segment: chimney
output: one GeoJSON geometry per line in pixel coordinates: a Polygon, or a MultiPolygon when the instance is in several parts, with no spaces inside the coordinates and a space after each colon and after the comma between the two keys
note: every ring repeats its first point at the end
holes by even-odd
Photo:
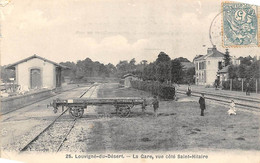
{"type": "Polygon", "coordinates": [[[217,50],[216,45],[213,45],[212,52],[213,50],[213,52],[217,50]]]}
{"type": "Polygon", "coordinates": [[[208,48],[207,50],[207,54],[208,54],[212,53],[212,49],[214,48],[208,48]]]}
{"type": "Polygon", "coordinates": [[[207,53],[208,54],[212,53],[212,52],[217,50],[216,45],[213,45],[213,48],[208,48],[207,53]]]}

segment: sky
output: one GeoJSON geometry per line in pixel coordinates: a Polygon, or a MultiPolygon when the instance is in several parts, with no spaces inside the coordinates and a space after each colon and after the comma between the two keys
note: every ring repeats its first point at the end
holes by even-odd
{"type": "MultiPolygon", "coordinates": [[[[1,65],[6,65],[20,60],[35,54],[55,62],[59,62],[83,60],[87,58],[106,64],[110,63],[116,64],[121,60],[130,60],[134,57],[138,63],[142,60],[155,61],[159,53],[162,51],[168,54],[172,59],[178,57],[185,57],[192,61],[195,56],[201,54],[206,54],[207,48],[212,46],[209,39],[209,28],[212,21],[213,41],[219,50],[224,52],[225,48],[222,47],[221,26],[221,16],[218,16],[213,22],[213,18],[221,11],[221,0],[115,0],[24,0],[11,0],[8,4],[0,8],[1,32],[1,65]]],[[[260,48],[254,48],[229,48],[231,56],[252,56],[260,54],[260,48]]]]}

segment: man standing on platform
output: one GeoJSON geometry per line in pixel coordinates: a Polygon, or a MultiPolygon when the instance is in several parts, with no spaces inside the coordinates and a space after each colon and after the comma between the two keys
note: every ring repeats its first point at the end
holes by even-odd
{"type": "Polygon", "coordinates": [[[201,116],[204,116],[204,110],[206,109],[205,102],[205,98],[203,93],[202,93],[200,98],[199,101],[201,112],[201,116]]]}

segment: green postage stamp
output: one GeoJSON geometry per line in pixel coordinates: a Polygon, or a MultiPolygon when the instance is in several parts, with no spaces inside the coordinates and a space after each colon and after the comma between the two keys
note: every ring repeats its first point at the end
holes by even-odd
{"type": "Polygon", "coordinates": [[[222,38],[223,46],[226,47],[244,47],[259,46],[259,26],[258,7],[254,5],[247,4],[241,3],[227,2],[223,2],[222,5],[222,38]]]}

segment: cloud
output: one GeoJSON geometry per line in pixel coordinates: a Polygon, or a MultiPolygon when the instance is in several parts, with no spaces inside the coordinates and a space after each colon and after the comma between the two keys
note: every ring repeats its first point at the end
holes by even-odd
{"type": "MultiPolygon", "coordinates": [[[[108,1],[105,0],[91,1],[80,0],[74,1],[61,0],[57,1],[36,1],[26,0],[14,2],[12,10],[10,4],[5,7],[3,11],[5,20],[2,24],[1,60],[4,65],[22,59],[31,55],[36,54],[57,62],[66,61],[75,61],[84,59],[88,57],[99,62],[116,64],[121,60],[129,60],[135,57],[138,62],[144,59],[150,61],[154,61],[159,53],[163,51],[173,58],[182,56],[192,60],[195,55],[200,54],[205,54],[207,49],[201,46],[204,45],[211,46],[209,39],[209,27],[211,22],[214,17],[220,10],[220,2],[203,0],[199,1],[181,0],[177,0],[173,2],[169,0],[148,2],[144,1],[120,1],[116,0],[108,1]]],[[[252,48],[248,49],[244,48],[239,50],[234,49],[230,49],[231,55],[242,56],[259,53],[259,48],[252,48]]],[[[218,49],[224,50],[219,45],[218,49]]]]}

